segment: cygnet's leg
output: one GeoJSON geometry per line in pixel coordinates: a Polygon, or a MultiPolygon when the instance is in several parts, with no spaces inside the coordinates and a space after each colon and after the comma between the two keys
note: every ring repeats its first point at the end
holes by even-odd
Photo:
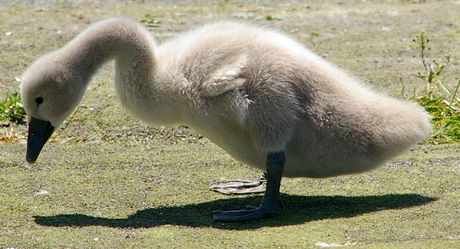
{"type": "Polygon", "coordinates": [[[214,220],[224,222],[238,222],[261,219],[274,216],[279,203],[279,192],[281,180],[285,163],[285,156],[284,152],[276,152],[272,153],[269,153],[267,157],[267,185],[265,193],[261,203],[259,207],[250,209],[242,210],[220,211],[213,211],[214,220]]]}

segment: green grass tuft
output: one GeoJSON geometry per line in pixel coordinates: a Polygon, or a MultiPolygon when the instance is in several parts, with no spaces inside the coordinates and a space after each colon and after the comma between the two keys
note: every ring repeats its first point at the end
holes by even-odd
{"type": "Polygon", "coordinates": [[[7,91],[6,96],[4,101],[0,102],[0,121],[10,121],[18,123],[25,123],[24,118],[26,117],[26,113],[22,105],[22,101],[19,93],[17,92],[8,92],[7,91]]]}
{"type": "Polygon", "coordinates": [[[429,40],[423,31],[412,41],[417,44],[417,49],[424,68],[424,73],[413,74],[415,77],[424,81],[424,89],[414,94],[411,99],[421,104],[433,117],[432,121],[435,130],[430,141],[434,143],[455,142],[460,141],[460,112],[460,98],[457,97],[460,84],[460,79],[453,89],[443,82],[441,77],[449,66],[458,66],[451,59],[450,55],[444,55],[444,61],[440,63],[433,59],[427,59],[427,52],[432,49],[428,46],[429,40]]]}

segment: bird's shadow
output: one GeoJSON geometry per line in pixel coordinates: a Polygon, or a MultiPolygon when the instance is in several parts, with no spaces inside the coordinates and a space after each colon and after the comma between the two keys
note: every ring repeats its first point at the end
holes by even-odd
{"type": "Polygon", "coordinates": [[[401,209],[424,205],[438,199],[415,194],[394,194],[371,196],[355,196],[351,197],[341,196],[303,196],[282,194],[281,198],[285,206],[285,210],[280,210],[274,218],[242,223],[226,223],[214,222],[210,211],[214,209],[232,208],[237,209],[239,205],[256,205],[260,202],[261,196],[253,196],[212,201],[198,204],[191,204],[183,206],[179,206],[152,208],[141,210],[125,218],[116,218],[96,217],[83,214],[63,214],[48,216],[34,216],[36,223],[43,226],[68,227],[103,226],[121,228],[149,228],[168,224],[195,227],[211,227],[225,229],[254,229],[262,227],[270,227],[300,224],[317,220],[352,217],[368,213],[377,212],[389,209],[401,209]]]}

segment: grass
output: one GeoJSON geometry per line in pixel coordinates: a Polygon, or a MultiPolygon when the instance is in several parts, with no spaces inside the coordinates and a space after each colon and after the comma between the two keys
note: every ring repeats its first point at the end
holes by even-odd
{"type": "Polygon", "coordinates": [[[417,49],[424,69],[423,73],[414,74],[414,76],[424,81],[424,85],[423,90],[415,94],[411,99],[416,101],[422,105],[432,115],[435,133],[432,136],[431,142],[456,142],[460,141],[460,100],[458,96],[458,92],[460,85],[460,78],[455,86],[451,89],[448,84],[444,83],[442,78],[449,66],[458,66],[451,59],[450,55],[444,55],[444,61],[440,63],[433,59],[429,60],[426,53],[432,49],[428,46],[429,40],[422,31],[413,41],[417,44],[417,49]]]}
{"type": "MultiPolygon", "coordinates": [[[[225,196],[208,190],[209,186],[224,179],[257,179],[261,172],[240,164],[206,139],[185,127],[148,127],[126,115],[117,102],[113,88],[111,66],[106,66],[95,78],[82,106],[61,134],[45,147],[37,163],[33,165],[26,165],[24,142],[0,143],[0,248],[285,248],[320,248],[326,246],[341,245],[356,248],[456,248],[460,240],[460,189],[458,185],[460,172],[458,143],[419,145],[375,171],[364,174],[323,179],[283,179],[281,198],[286,207],[273,218],[260,221],[230,224],[213,222],[210,210],[240,208],[249,205],[258,205],[262,195],[238,196],[225,196]]],[[[307,3],[291,2],[220,2],[217,6],[199,2],[194,4],[146,4],[71,6],[11,7],[0,9],[0,92],[16,92],[16,80],[30,63],[45,52],[60,47],[91,23],[111,16],[126,16],[145,23],[159,42],[198,23],[231,17],[235,13],[245,12],[251,21],[283,30],[335,64],[370,82],[375,88],[397,97],[401,88],[412,89],[426,81],[414,80],[413,73],[420,70],[420,58],[413,58],[412,38],[422,30],[434,38],[437,53],[459,54],[458,44],[459,6],[449,1],[429,1],[425,2],[393,1],[311,1],[307,3]],[[267,16],[278,17],[267,21],[267,16]]],[[[458,76],[456,67],[448,67],[439,78],[454,93],[458,76]]],[[[25,126],[11,122],[9,130],[14,128],[16,136],[23,138],[27,132],[25,126]]]]}
{"type": "Polygon", "coordinates": [[[26,115],[25,111],[22,105],[22,101],[20,96],[18,92],[10,93],[12,92],[7,92],[4,100],[0,102],[0,121],[10,121],[18,123],[25,123],[24,118],[25,120],[26,115]]]}
{"type": "Polygon", "coordinates": [[[25,135],[23,134],[17,134],[14,127],[11,123],[19,125],[24,125],[25,123],[26,114],[22,104],[21,98],[18,92],[7,92],[3,101],[0,102],[0,128],[4,129],[4,134],[0,134],[0,142],[17,142],[24,139],[25,135]]]}
{"type": "MultiPolygon", "coordinates": [[[[30,247],[106,247],[115,248],[138,247],[171,247],[175,245],[182,248],[201,246],[224,248],[247,247],[312,247],[316,243],[357,243],[364,248],[374,245],[398,245],[403,248],[412,243],[441,241],[446,247],[456,240],[458,228],[458,191],[456,174],[460,173],[454,158],[434,160],[413,160],[401,159],[369,174],[326,179],[283,179],[282,200],[287,207],[274,218],[261,221],[234,224],[216,223],[212,221],[210,210],[258,205],[261,195],[240,197],[220,195],[207,190],[209,185],[218,181],[223,176],[229,178],[244,176],[255,178],[260,173],[237,164],[222,151],[212,144],[163,144],[158,142],[147,158],[143,154],[147,146],[139,144],[105,144],[101,150],[101,145],[77,143],[64,145],[50,144],[39,163],[31,168],[26,168],[23,159],[23,144],[0,144],[0,148],[9,150],[8,155],[2,156],[1,179],[3,190],[1,194],[3,223],[1,227],[0,245],[30,247]],[[67,155],[66,160],[56,158],[56,154],[67,155]]],[[[416,158],[423,150],[415,150],[409,156],[416,158]]]]}

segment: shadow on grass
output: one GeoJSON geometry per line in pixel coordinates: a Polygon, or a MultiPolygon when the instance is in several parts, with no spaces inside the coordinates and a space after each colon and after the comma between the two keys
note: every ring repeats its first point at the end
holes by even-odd
{"type": "Polygon", "coordinates": [[[242,208],[246,205],[258,205],[262,196],[254,196],[213,201],[204,203],[181,206],[152,208],[141,210],[125,218],[111,218],[97,217],[80,214],[65,214],[49,216],[34,216],[36,224],[47,226],[62,227],[69,226],[73,227],[96,226],[101,226],[123,228],[149,228],[167,224],[196,227],[212,227],[224,229],[254,229],[266,226],[270,227],[300,224],[317,220],[352,217],[367,213],[377,212],[388,209],[401,209],[424,205],[438,199],[414,194],[393,194],[378,196],[359,196],[355,197],[333,196],[303,196],[283,194],[281,198],[286,208],[278,212],[274,218],[242,223],[222,223],[213,221],[211,210],[242,208]]]}

